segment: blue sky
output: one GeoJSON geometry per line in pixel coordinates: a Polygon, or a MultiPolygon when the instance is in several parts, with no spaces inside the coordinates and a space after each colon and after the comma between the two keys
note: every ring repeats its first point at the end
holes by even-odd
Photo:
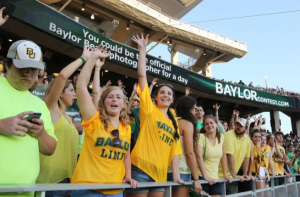
{"type": "MultiPolygon", "coordinates": [[[[244,57],[240,59],[236,58],[227,63],[217,64],[213,64],[212,69],[212,75],[218,79],[224,79],[227,81],[234,81],[238,82],[241,78],[247,85],[252,81],[254,85],[266,86],[264,78],[266,75],[268,79],[268,87],[282,87],[287,90],[291,90],[296,92],[300,92],[299,62],[300,28],[299,24],[300,12],[266,16],[228,20],[212,22],[196,23],[192,23],[195,25],[225,36],[237,40],[239,39],[247,42],[248,52],[244,57]]],[[[180,20],[187,22],[193,22],[207,20],[262,14],[295,10],[300,10],[300,0],[287,0],[285,1],[273,0],[205,0],[196,7],[180,20]]],[[[148,54],[156,56],[161,55],[163,59],[170,61],[170,55],[165,45],[159,45],[148,54]]],[[[280,112],[282,132],[291,132],[291,123],[289,117],[280,112]]],[[[262,113],[266,119],[266,128],[271,130],[269,113],[262,113]]],[[[179,62],[185,62],[188,58],[180,53],[179,58],[179,62]]],[[[150,47],[156,43],[152,43],[148,46],[150,47]]]]}

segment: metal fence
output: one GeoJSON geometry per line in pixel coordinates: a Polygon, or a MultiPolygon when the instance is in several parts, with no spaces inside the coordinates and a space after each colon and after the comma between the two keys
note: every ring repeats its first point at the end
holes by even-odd
{"type": "MultiPolygon", "coordinates": [[[[256,190],[255,182],[252,182],[252,191],[244,192],[230,195],[226,195],[226,180],[222,179],[216,180],[217,183],[221,183],[223,192],[222,196],[235,197],[293,197],[300,196],[300,182],[296,182],[296,176],[292,177],[294,182],[287,183],[287,176],[277,176],[275,177],[271,177],[271,183],[269,188],[267,188],[256,190]],[[284,178],[284,185],[274,186],[274,178],[284,178]]],[[[8,192],[15,193],[16,197],[20,194],[24,192],[35,191],[39,192],[40,196],[44,197],[46,191],[69,190],[104,189],[127,189],[132,187],[128,184],[111,184],[89,183],[80,183],[78,184],[22,184],[4,185],[0,185],[0,197],[2,192],[8,192]]],[[[166,191],[165,192],[164,197],[172,197],[172,187],[180,185],[173,182],[154,182],[152,183],[139,183],[139,188],[160,187],[164,187],[166,191]]],[[[201,181],[201,184],[208,184],[208,181],[201,181]]],[[[193,182],[186,182],[186,185],[191,185],[193,182]]],[[[233,181],[239,181],[239,179],[233,179],[233,181]]],[[[124,197],[126,197],[126,190],[124,193],[124,197]]]]}

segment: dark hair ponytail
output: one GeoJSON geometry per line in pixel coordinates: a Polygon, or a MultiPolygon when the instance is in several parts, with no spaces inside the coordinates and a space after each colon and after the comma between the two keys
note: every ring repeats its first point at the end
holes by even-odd
{"type": "Polygon", "coordinates": [[[171,120],[174,128],[175,130],[174,136],[175,140],[179,139],[180,137],[178,133],[178,126],[175,119],[173,114],[170,110],[169,107],[167,113],[167,114],[171,120]]]}

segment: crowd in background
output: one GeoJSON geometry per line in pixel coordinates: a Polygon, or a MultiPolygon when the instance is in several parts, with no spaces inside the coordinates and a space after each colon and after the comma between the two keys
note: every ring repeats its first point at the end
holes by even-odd
{"type": "MultiPolygon", "coordinates": [[[[126,99],[125,88],[121,80],[115,87],[110,80],[100,88],[100,71],[110,53],[106,48],[101,45],[94,49],[84,46],[81,56],[66,66],[58,73],[52,73],[49,77],[45,71],[46,65],[42,61],[43,55],[40,48],[36,43],[26,40],[17,41],[11,45],[3,64],[3,74],[0,78],[0,91],[1,95],[0,110],[0,144],[4,146],[0,151],[0,184],[69,183],[129,183],[133,188],[125,191],[128,197],[163,196],[165,191],[163,187],[140,188],[138,183],[172,181],[181,185],[173,188],[172,196],[206,195],[206,193],[214,197],[222,196],[222,185],[215,180],[226,179],[226,195],[250,190],[254,180],[258,189],[269,187],[270,177],[286,175],[290,178],[295,174],[299,174],[300,156],[299,137],[291,135],[284,135],[279,129],[272,134],[260,129],[264,121],[262,116],[249,115],[245,118],[239,117],[239,111],[234,110],[229,122],[220,119],[218,114],[222,107],[216,103],[213,109],[198,105],[195,99],[190,96],[191,90],[187,86],[185,96],[178,98],[174,109],[170,107],[175,98],[173,86],[169,84],[158,84],[159,79],[155,79],[148,85],[146,70],[146,49],[149,35],[140,34],[131,38],[139,47],[139,56],[137,74],[139,79],[133,86],[131,97],[126,99]],[[185,182],[193,180],[193,186],[186,186],[185,182]],[[205,180],[209,183],[200,185],[200,180],[205,180]],[[241,180],[233,183],[233,177],[241,180]],[[253,118],[254,122],[253,127],[249,124],[253,118]],[[89,88],[93,91],[90,95],[89,88]]],[[[67,190],[46,192],[46,197],[59,196],[123,197],[123,189],[112,190],[67,190]]],[[[275,185],[284,185],[284,178],[279,177],[275,179],[275,185]]],[[[0,16],[0,27],[8,18],[2,18],[3,7],[0,16]]],[[[34,196],[33,192],[24,192],[25,196],[34,196]]],[[[8,192],[3,196],[12,196],[8,192]]]]}

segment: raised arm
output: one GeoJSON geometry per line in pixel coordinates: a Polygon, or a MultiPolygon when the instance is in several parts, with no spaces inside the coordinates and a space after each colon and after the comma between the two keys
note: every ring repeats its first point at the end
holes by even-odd
{"type": "Polygon", "coordinates": [[[236,110],[233,110],[233,113],[230,121],[228,130],[232,130],[233,129],[235,114],[236,114],[236,110]]]}
{"type": "Polygon", "coordinates": [[[232,179],[228,176],[227,171],[227,160],[225,148],[225,141],[222,146],[222,153],[223,151],[222,157],[220,162],[221,162],[222,171],[223,173],[224,179],[227,179],[230,184],[232,181],[232,179]]]}
{"type": "Polygon", "coordinates": [[[189,96],[192,92],[189,87],[186,87],[185,90],[185,96],[189,96]]]}
{"type": "Polygon", "coordinates": [[[100,98],[100,72],[101,68],[104,64],[105,63],[105,59],[102,60],[102,62],[99,58],[96,62],[95,67],[93,83],[93,91],[92,89],[93,95],[92,100],[97,110],[98,108],[98,102],[100,98]]]}
{"type": "Polygon", "coordinates": [[[53,109],[57,104],[57,102],[59,98],[62,93],[64,86],[69,77],[82,65],[83,61],[81,58],[82,58],[86,61],[88,60],[91,54],[91,52],[89,48],[84,44],[83,52],[81,57],[77,59],[62,69],[54,83],[52,88],[48,95],[44,100],[46,104],[49,109],[53,109]]]}
{"type": "Polygon", "coordinates": [[[144,88],[147,83],[146,66],[146,49],[148,41],[148,36],[150,35],[146,35],[145,39],[143,34],[142,32],[141,37],[141,39],[138,34],[136,37],[134,36],[130,39],[133,39],[131,40],[137,43],[139,47],[139,52],[138,69],[138,82],[141,90],[142,92],[144,88]]]}
{"type": "Polygon", "coordinates": [[[238,121],[240,112],[238,111],[236,111],[235,122],[238,121]]]}
{"type": "Polygon", "coordinates": [[[130,100],[127,106],[126,105],[126,110],[127,114],[131,115],[129,114],[131,114],[130,108],[131,110],[132,103],[134,99],[137,95],[137,83],[135,83],[133,89],[130,99],[130,100]]]}
{"type": "Polygon", "coordinates": [[[272,157],[273,157],[273,152],[271,148],[270,148],[269,163],[269,167],[271,168],[272,176],[276,176],[275,172],[274,165],[272,157]]]}
{"type": "Polygon", "coordinates": [[[91,56],[86,63],[83,68],[80,75],[79,76],[76,86],[77,90],[77,95],[78,105],[81,110],[82,118],[86,121],[90,120],[97,112],[97,109],[91,101],[90,103],[90,95],[87,89],[87,86],[89,82],[90,76],[91,78],[91,73],[96,62],[99,58],[105,58],[110,56],[110,52],[106,53],[107,49],[99,45],[97,49],[93,52],[91,56]]]}
{"type": "Polygon", "coordinates": [[[219,106],[217,102],[214,106],[215,110],[215,116],[217,120],[218,122],[219,120],[219,118],[218,111],[220,107],[220,104],[219,106]]]}
{"type": "Polygon", "coordinates": [[[105,84],[107,85],[104,85],[100,90],[99,94],[98,98],[99,96],[98,100],[95,100],[96,104],[96,106],[94,102],[94,104],[97,109],[98,109],[98,103],[100,98],[102,94],[107,88],[111,86],[111,81],[110,80],[105,84]]]}
{"type": "Polygon", "coordinates": [[[150,96],[151,96],[153,88],[156,84],[158,80],[158,78],[154,78],[152,81],[151,86],[150,84],[149,90],[150,96]]]}

